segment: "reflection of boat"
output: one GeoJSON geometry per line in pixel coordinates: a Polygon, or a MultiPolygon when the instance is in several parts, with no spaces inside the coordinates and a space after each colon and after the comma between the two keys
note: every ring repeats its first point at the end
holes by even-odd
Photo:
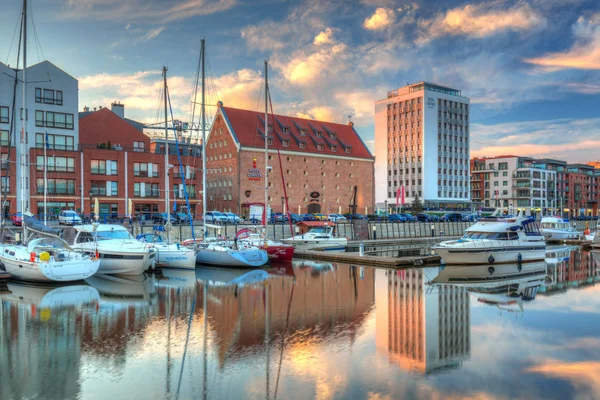
{"type": "Polygon", "coordinates": [[[322,262],[310,260],[296,260],[292,262],[294,267],[301,268],[311,268],[311,275],[318,275],[322,272],[332,271],[334,267],[333,263],[326,262],[322,262]]]}
{"type": "Polygon", "coordinates": [[[70,307],[78,307],[84,305],[91,305],[98,304],[100,298],[99,293],[95,288],[85,285],[64,285],[60,286],[42,285],[32,285],[20,282],[11,282],[7,285],[10,293],[1,295],[1,298],[7,301],[35,306],[41,309],[58,309],[70,307]]]}
{"type": "Polygon", "coordinates": [[[238,270],[210,268],[204,268],[200,269],[196,269],[195,273],[196,279],[206,282],[218,284],[233,285],[241,285],[259,282],[268,279],[268,273],[265,271],[260,269],[252,270],[238,270]]]}
{"type": "Polygon", "coordinates": [[[546,262],[534,262],[523,264],[506,264],[491,266],[487,264],[475,266],[446,266],[437,277],[433,279],[432,284],[450,284],[466,288],[470,294],[477,298],[480,302],[506,309],[512,309],[516,307],[522,311],[521,300],[534,300],[540,287],[546,281],[546,262]]]}
{"type": "Polygon", "coordinates": [[[569,221],[558,217],[542,217],[540,225],[540,230],[542,234],[546,237],[547,241],[560,241],[573,239],[577,239],[580,237],[580,233],[570,225],[569,221]]]}
{"type": "Polygon", "coordinates": [[[54,281],[63,282],[81,280],[93,275],[98,271],[100,263],[98,259],[83,252],[74,250],[63,239],[47,236],[49,237],[39,237],[31,240],[25,245],[19,244],[2,246],[0,253],[0,268],[11,274],[16,279],[33,282],[50,282],[54,281]]]}
{"type": "Polygon", "coordinates": [[[163,240],[162,236],[154,233],[144,233],[139,235],[138,235],[136,239],[144,243],[148,243],[148,247],[156,248],[157,252],[155,259],[156,267],[170,268],[195,269],[196,259],[196,250],[177,244],[170,244],[164,241],[163,240]]]}
{"type": "Polygon", "coordinates": [[[500,215],[500,209],[497,209],[491,217],[483,218],[467,229],[464,236],[460,240],[446,241],[432,248],[443,260],[446,264],[453,265],[478,264],[511,263],[543,260],[545,255],[545,240],[532,218],[524,216],[521,210],[517,217],[504,217],[500,215]]]}
{"type": "Polygon", "coordinates": [[[140,275],[151,266],[154,261],[156,251],[153,249],[147,249],[146,244],[137,242],[125,227],[119,225],[103,224],[96,225],[82,225],[73,227],[76,233],[72,241],[72,247],[82,250],[92,254],[97,252],[100,257],[100,267],[98,271],[101,274],[110,274],[127,276],[136,275],[140,275]]]}
{"type": "Polygon", "coordinates": [[[148,300],[154,292],[153,283],[153,279],[145,275],[131,276],[118,276],[98,274],[85,280],[87,283],[97,289],[101,296],[104,303],[114,297],[118,303],[120,298],[131,298],[148,300]]]}
{"type": "Polygon", "coordinates": [[[558,246],[554,247],[547,247],[545,256],[545,260],[547,264],[556,264],[569,259],[572,251],[574,247],[568,246],[558,246]]]}
{"type": "Polygon", "coordinates": [[[163,269],[160,274],[155,275],[156,283],[155,281],[156,286],[160,287],[181,288],[194,288],[196,285],[196,276],[195,271],[191,270],[177,269],[163,269]]]}

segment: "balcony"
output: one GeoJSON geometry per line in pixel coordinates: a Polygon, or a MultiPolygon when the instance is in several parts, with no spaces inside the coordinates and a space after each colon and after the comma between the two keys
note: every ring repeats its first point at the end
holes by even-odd
{"type": "Polygon", "coordinates": [[[527,173],[513,173],[512,177],[514,178],[512,179],[525,180],[530,180],[531,178],[531,174],[527,173]]]}

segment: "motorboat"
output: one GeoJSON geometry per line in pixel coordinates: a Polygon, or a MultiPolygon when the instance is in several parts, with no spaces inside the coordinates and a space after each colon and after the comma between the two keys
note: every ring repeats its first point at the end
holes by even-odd
{"type": "Polygon", "coordinates": [[[433,251],[440,256],[445,264],[450,265],[506,263],[525,262],[544,260],[545,256],[546,245],[544,237],[539,230],[534,219],[523,215],[521,210],[517,216],[502,216],[499,208],[489,217],[483,218],[466,230],[464,236],[458,240],[446,241],[432,247],[433,251]]]}
{"type": "Polygon", "coordinates": [[[170,244],[164,241],[161,235],[154,233],[142,233],[135,238],[141,242],[146,243],[148,248],[154,248],[157,252],[155,259],[155,266],[162,268],[170,268],[195,269],[196,261],[196,251],[195,249],[177,244],[170,244]]]}
{"type": "Polygon", "coordinates": [[[268,239],[258,233],[246,228],[244,228],[237,232],[236,237],[239,242],[248,244],[266,251],[269,259],[280,261],[291,261],[294,253],[294,247],[292,244],[288,244],[268,239]]]}
{"type": "Polygon", "coordinates": [[[91,254],[98,254],[100,262],[99,274],[118,275],[128,276],[135,275],[141,275],[153,265],[156,255],[156,249],[152,248],[147,248],[147,245],[136,240],[125,227],[119,225],[105,224],[93,224],[91,225],[79,225],[74,227],[75,235],[71,240],[73,248],[81,250],[91,254]]]}
{"type": "Polygon", "coordinates": [[[311,228],[309,231],[303,234],[282,240],[283,243],[292,245],[296,248],[304,250],[316,250],[336,252],[345,252],[348,242],[347,238],[343,237],[336,237],[335,224],[331,222],[310,221],[303,223],[311,228]]]}
{"type": "Polygon", "coordinates": [[[237,242],[237,240],[233,242],[227,241],[208,241],[202,242],[197,245],[196,261],[201,264],[218,266],[223,267],[233,267],[237,268],[252,267],[259,267],[265,265],[268,261],[268,256],[266,251],[251,245],[249,243],[237,242]]]}
{"type": "Polygon", "coordinates": [[[557,217],[542,217],[540,225],[540,231],[547,241],[560,241],[578,239],[581,235],[581,233],[571,226],[568,220],[557,217]]]}

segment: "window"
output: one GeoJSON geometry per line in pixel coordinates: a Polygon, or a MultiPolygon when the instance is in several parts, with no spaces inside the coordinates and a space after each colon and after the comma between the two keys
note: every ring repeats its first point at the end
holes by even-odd
{"type": "Polygon", "coordinates": [[[321,144],[317,144],[317,149],[319,150],[323,150],[323,145],[321,144]]]}
{"type": "MultiPolygon", "coordinates": [[[[74,150],[74,136],[69,136],[49,134],[48,137],[48,149],[65,150],[74,150]]],[[[36,148],[44,148],[44,143],[45,141],[43,133],[36,133],[36,148]]]]}
{"type": "Polygon", "coordinates": [[[318,138],[322,137],[322,133],[321,131],[317,131],[316,133],[316,137],[318,137],[318,138]]]}
{"type": "Polygon", "coordinates": [[[0,145],[3,146],[8,146],[9,142],[9,131],[7,130],[0,130],[0,145]]]}
{"type": "Polygon", "coordinates": [[[283,140],[282,142],[282,146],[285,147],[289,147],[289,140],[283,140]]]}
{"type": "Polygon", "coordinates": [[[351,148],[347,147],[346,149],[345,147],[345,153],[349,154],[351,152],[351,148]]]}
{"type": "Polygon", "coordinates": [[[0,105],[0,123],[4,123],[8,124],[9,122],[9,108],[7,107],[1,107],[0,105]]]}
{"type": "MultiPolygon", "coordinates": [[[[6,176],[2,175],[1,178],[1,186],[3,191],[5,190],[8,192],[10,192],[10,178],[6,176]]],[[[42,182],[43,184],[43,179],[42,182]]],[[[43,190],[42,191],[43,193],[43,190]]]]}
{"type": "Polygon", "coordinates": [[[40,88],[35,88],[35,102],[38,103],[42,103],[42,89],[40,88]]]}
{"type": "Polygon", "coordinates": [[[305,149],[306,148],[306,144],[305,142],[301,142],[300,141],[299,146],[301,149],[305,149]]]}
{"type": "MultiPolygon", "coordinates": [[[[64,157],[48,156],[46,165],[47,171],[52,172],[75,172],[75,159],[71,157],[64,157]]],[[[38,154],[37,159],[37,164],[36,169],[39,171],[43,171],[44,167],[44,157],[38,154]]]]}
{"type": "Polygon", "coordinates": [[[36,126],[41,127],[45,126],[44,125],[44,111],[36,110],[35,113],[35,122],[36,126]]]}
{"type": "MultiPolygon", "coordinates": [[[[47,189],[48,194],[62,194],[75,195],[75,180],[63,179],[47,179],[48,184],[47,189]]],[[[37,194],[43,194],[44,190],[44,179],[40,177],[37,181],[37,194]]]]}
{"type": "Polygon", "coordinates": [[[55,94],[55,104],[58,105],[63,105],[63,92],[58,90],[57,90],[55,94]]]}
{"type": "Polygon", "coordinates": [[[134,176],[138,176],[147,177],[148,175],[148,164],[146,163],[134,163],[134,176]]]}
{"type": "Polygon", "coordinates": [[[144,152],[145,150],[145,143],[142,141],[134,141],[133,145],[133,151],[136,152],[144,152]]]}
{"type": "Polygon", "coordinates": [[[337,146],[335,145],[334,144],[331,148],[332,152],[337,152],[337,146]]]}
{"type": "Polygon", "coordinates": [[[54,104],[54,90],[48,89],[44,89],[43,92],[44,93],[43,102],[46,104],[54,104]]]}
{"type": "Polygon", "coordinates": [[[91,181],[91,192],[93,196],[106,196],[106,182],[104,181],[91,181]]]}
{"type": "Polygon", "coordinates": [[[46,112],[46,127],[50,127],[62,129],[74,129],[74,118],[73,114],[69,114],[52,112],[46,112]]]}
{"type": "Polygon", "coordinates": [[[91,160],[91,174],[98,174],[105,175],[106,173],[106,160],[91,160]]]}

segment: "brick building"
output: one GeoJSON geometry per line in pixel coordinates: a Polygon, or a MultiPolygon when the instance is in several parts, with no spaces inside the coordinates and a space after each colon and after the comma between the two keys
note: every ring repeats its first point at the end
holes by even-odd
{"type": "MultiPolygon", "coordinates": [[[[357,212],[364,213],[372,212],[374,200],[374,158],[354,128],[352,123],[345,125],[279,115],[269,115],[269,164],[272,168],[269,178],[269,205],[274,213],[284,211],[283,180],[286,187],[290,211],[296,213],[331,213],[346,212],[353,199],[354,186],[357,185],[357,212]],[[280,160],[277,152],[279,148],[280,160]]],[[[225,107],[220,103],[207,142],[207,206],[209,210],[230,211],[246,215],[250,204],[264,204],[264,113],[225,107]]]]}

